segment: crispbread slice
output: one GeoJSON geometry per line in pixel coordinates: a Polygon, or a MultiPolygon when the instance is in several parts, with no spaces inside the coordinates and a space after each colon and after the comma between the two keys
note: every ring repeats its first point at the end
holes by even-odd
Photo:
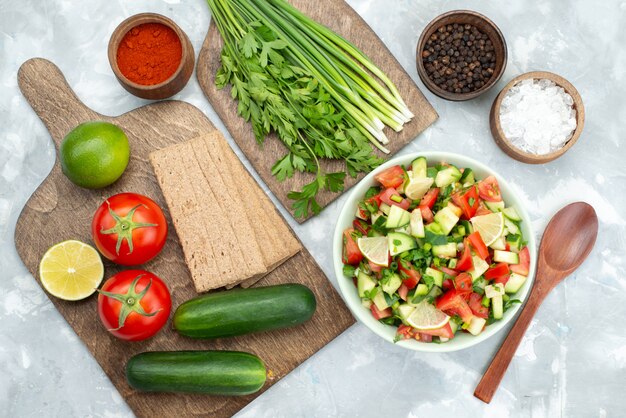
{"type": "MultiPolygon", "coordinates": [[[[258,222],[252,224],[266,261],[266,268],[270,271],[300,251],[301,245],[267,196],[245,168],[221,134],[217,133],[212,133],[204,136],[205,141],[209,144],[209,149],[218,149],[222,152],[211,153],[216,165],[229,167],[232,187],[238,189],[241,195],[246,196],[242,200],[248,212],[254,214],[258,222]]],[[[252,278],[243,283],[241,287],[247,287],[254,283],[252,278]]]]}
{"type": "MultiPolygon", "coordinates": [[[[223,222],[228,222],[233,230],[243,257],[239,262],[248,264],[251,271],[258,271],[254,276],[244,279],[249,280],[259,280],[267,271],[263,253],[253,234],[253,229],[251,225],[253,221],[241,202],[246,198],[240,195],[238,190],[227,185],[223,179],[228,179],[231,174],[225,175],[220,174],[227,167],[221,167],[214,163],[212,156],[215,150],[210,148],[203,136],[192,139],[190,142],[196,159],[207,183],[209,184],[214,196],[224,215],[223,222]]],[[[234,285],[230,284],[227,288],[234,285]]]]}
{"type": "Polygon", "coordinates": [[[239,282],[243,280],[263,273],[266,269],[253,269],[250,264],[241,262],[244,256],[231,225],[223,221],[225,216],[195,157],[191,144],[186,142],[151,153],[150,159],[169,208],[174,226],[179,236],[187,264],[190,270],[197,291],[201,292],[239,282]]]}

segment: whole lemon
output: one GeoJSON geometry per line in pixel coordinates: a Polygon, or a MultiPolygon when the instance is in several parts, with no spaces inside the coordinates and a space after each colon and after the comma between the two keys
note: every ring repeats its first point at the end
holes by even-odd
{"type": "Polygon", "coordinates": [[[103,188],[117,181],[123,173],[128,165],[130,152],[128,138],[122,129],[111,123],[100,121],[91,121],[79,125],[67,134],[61,143],[59,156],[63,173],[74,183],[79,186],[91,189],[103,188]]]}

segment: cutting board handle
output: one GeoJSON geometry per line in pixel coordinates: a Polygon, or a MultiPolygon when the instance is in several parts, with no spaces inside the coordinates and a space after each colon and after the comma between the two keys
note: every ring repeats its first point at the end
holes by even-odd
{"type": "Polygon", "coordinates": [[[18,72],[18,85],[24,96],[39,117],[44,123],[51,134],[58,148],[63,137],[76,125],[76,120],[83,121],[97,119],[102,116],[85,106],[78,98],[69,85],[58,67],[48,60],[41,58],[32,58],[23,63],[18,72]]]}

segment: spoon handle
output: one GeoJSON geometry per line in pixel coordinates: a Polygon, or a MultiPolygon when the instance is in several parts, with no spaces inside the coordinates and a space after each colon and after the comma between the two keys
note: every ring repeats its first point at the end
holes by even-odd
{"type": "Polygon", "coordinates": [[[511,330],[504,342],[496,354],[475,390],[474,396],[486,403],[490,402],[498,387],[530,323],[541,303],[544,298],[538,292],[532,291],[530,296],[520,315],[511,330]]]}

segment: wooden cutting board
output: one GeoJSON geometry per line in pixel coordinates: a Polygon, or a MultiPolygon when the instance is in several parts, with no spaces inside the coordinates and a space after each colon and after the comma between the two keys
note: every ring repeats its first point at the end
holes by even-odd
{"type": "MultiPolygon", "coordinates": [[[[403,68],[364,20],[343,0],[289,0],[289,2],[313,19],[325,25],[357,46],[394,82],[409,108],[416,116],[399,134],[388,128],[385,132],[391,141],[386,147],[391,151],[387,156],[376,149],[378,155],[388,158],[392,156],[438,119],[436,112],[403,68]]],[[[314,174],[299,173],[281,183],[271,174],[271,168],[279,157],[286,153],[286,149],[275,135],[271,135],[260,149],[257,143],[250,125],[237,115],[237,103],[230,97],[230,87],[218,90],[215,85],[215,74],[220,65],[220,54],[223,43],[214,22],[212,21],[198,58],[196,74],[201,88],[239,147],[246,156],[262,179],[287,210],[293,214],[292,201],[286,195],[293,190],[300,190],[303,185],[312,182],[314,174]]],[[[318,203],[324,208],[341,194],[324,191],[318,195],[318,203]]],[[[322,166],[326,172],[343,171],[343,162],[322,160],[322,166]]],[[[346,178],[346,190],[362,178],[365,174],[361,174],[356,179],[346,178]]],[[[301,223],[306,219],[295,219],[301,223]]]]}
{"type": "MultiPolygon", "coordinates": [[[[201,111],[190,104],[178,101],[167,101],[151,104],[116,117],[109,117],[97,113],[85,106],[72,91],[58,68],[47,60],[36,58],[24,63],[17,74],[21,91],[48,129],[57,147],[65,135],[78,124],[90,120],[103,120],[115,123],[125,131],[129,138],[131,150],[131,161],[122,178],[112,186],[99,190],[82,189],[71,183],[62,173],[57,159],[51,172],[28,201],[18,220],[15,234],[16,248],[25,265],[38,281],[38,261],[52,244],[68,239],[77,239],[91,244],[90,225],[93,213],[106,197],[124,191],[141,193],[152,198],[163,208],[167,207],[147,158],[151,151],[215,130],[214,126],[201,111]]],[[[52,302],[86,345],[136,415],[140,417],[199,416],[226,417],[234,414],[254,399],[259,394],[242,397],[217,397],[181,394],[148,394],[135,391],[128,386],[124,373],[125,364],[131,356],[144,351],[221,349],[253,352],[264,360],[270,373],[264,391],[355,322],[343,302],[310,254],[305,249],[258,282],[257,286],[294,282],[305,284],[315,292],[318,304],[316,313],[309,322],[291,329],[214,341],[191,340],[180,336],[167,326],[155,337],[145,342],[127,343],[112,337],[100,323],[97,313],[97,299],[95,295],[81,302],[67,302],[51,297],[52,302]]],[[[161,254],[143,267],[165,280],[171,292],[173,308],[196,295],[171,219],[166,212],[170,226],[168,240],[161,254]]],[[[105,279],[122,269],[105,262],[105,279]]]]}

